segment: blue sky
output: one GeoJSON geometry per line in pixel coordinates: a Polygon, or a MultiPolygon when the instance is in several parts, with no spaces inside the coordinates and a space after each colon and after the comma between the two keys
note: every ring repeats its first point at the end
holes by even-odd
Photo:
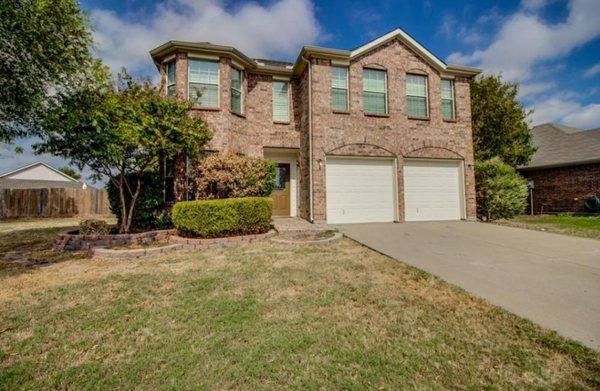
{"type": "MultiPolygon", "coordinates": [[[[489,73],[502,73],[505,79],[521,83],[521,100],[525,106],[535,111],[530,119],[533,125],[546,122],[557,122],[586,129],[600,127],[600,0],[581,0],[463,1],[459,7],[453,1],[314,1],[306,0],[242,1],[196,0],[82,0],[82,6],[91,16],[98,53],[115,72],[124,66],[136,75],[157,76],[148,54],[150,49],[170,39],[202,41],[232,45],[251,56],[294,61],[302,45],[308,44],[347,49],[359,46],[399,26],[444,61],[457,64],[479,66],[489,73]]],[[[31,140],[23,140],[26,152],[19,156],[0,150],[0,172],[39,159],[55,165],[65,163],[55,157],[33,157],[28,146],[31,140]]]]}

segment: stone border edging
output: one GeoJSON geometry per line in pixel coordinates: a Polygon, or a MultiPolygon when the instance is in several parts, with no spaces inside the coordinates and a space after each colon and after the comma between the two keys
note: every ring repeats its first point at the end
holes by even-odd
{"type": "Polygon", "coordinates": [[[335,233],[332,237],[328,238],[313,240],[300,240],[284,239],[272,238],[271,241],[276,243],[285,244],[316,244],[320,245],[325,244],[336,242],[343,238],[343,234],[339,232],[335,232],[335,233]]]}
{"type": "Polygon", "coordinates": [[[124,249],[120,250],[103,248],[92,248],[93,258],[127,259],[128,258],[139,258],[147,256],[169,253],[184,250],[195,250],[215,248],[226,248],[235,247],[239,245],[263,240],[274,235],[277,231],[271,230],[266,233],[240,236],[202,239],[203,238],[186,238],[174,235],[169,237],[169,244],[165,246],[136,249],[124,249]]]}
{"type": "Polygon", "coordinates": [[[118,245],[139,244],[151,243],[155,241],[166,239],[177,232],[173,229],[167,230],[157,230],[138,233],[126,234],[89,235],[77,234],[71,234],[67,232],[60,233],[54,243],[53,250],[62,251],[92,250],[97,247],[105,247],[118,245]]]}

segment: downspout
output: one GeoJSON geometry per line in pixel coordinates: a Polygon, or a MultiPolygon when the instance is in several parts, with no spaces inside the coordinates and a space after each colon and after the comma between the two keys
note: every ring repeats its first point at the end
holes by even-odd
{"type": "Polygon", "coordinates": [[[306,62],[308,67],[308,135],[309,157],[309,221],[314,224],[313,199],[313,166],[312,162],[313,158],[312,147],[312,82],[311,63],[302,55],[302,60],[306,62]]]}

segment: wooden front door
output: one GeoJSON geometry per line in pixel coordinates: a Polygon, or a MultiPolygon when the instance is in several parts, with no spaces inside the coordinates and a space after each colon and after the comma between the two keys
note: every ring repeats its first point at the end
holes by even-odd
{"type": "Polygon", "coordinates": [[[273,204],[273,216],[290,216],[290,164],[286,163],[278,163],[276,170],[275,188],[272,194],[273,204]]]}

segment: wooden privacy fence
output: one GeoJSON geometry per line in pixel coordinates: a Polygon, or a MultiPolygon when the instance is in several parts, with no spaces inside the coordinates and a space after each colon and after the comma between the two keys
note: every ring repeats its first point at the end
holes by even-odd
{"type": "Polygon", "coordinates": [[[41,189],[0,189],[0,218],[40,217],[67,217],[93,215],[106,215],[111,213],[106,190],[90,188],[85,189],[71,188],[45,188],[41,189]]]}

